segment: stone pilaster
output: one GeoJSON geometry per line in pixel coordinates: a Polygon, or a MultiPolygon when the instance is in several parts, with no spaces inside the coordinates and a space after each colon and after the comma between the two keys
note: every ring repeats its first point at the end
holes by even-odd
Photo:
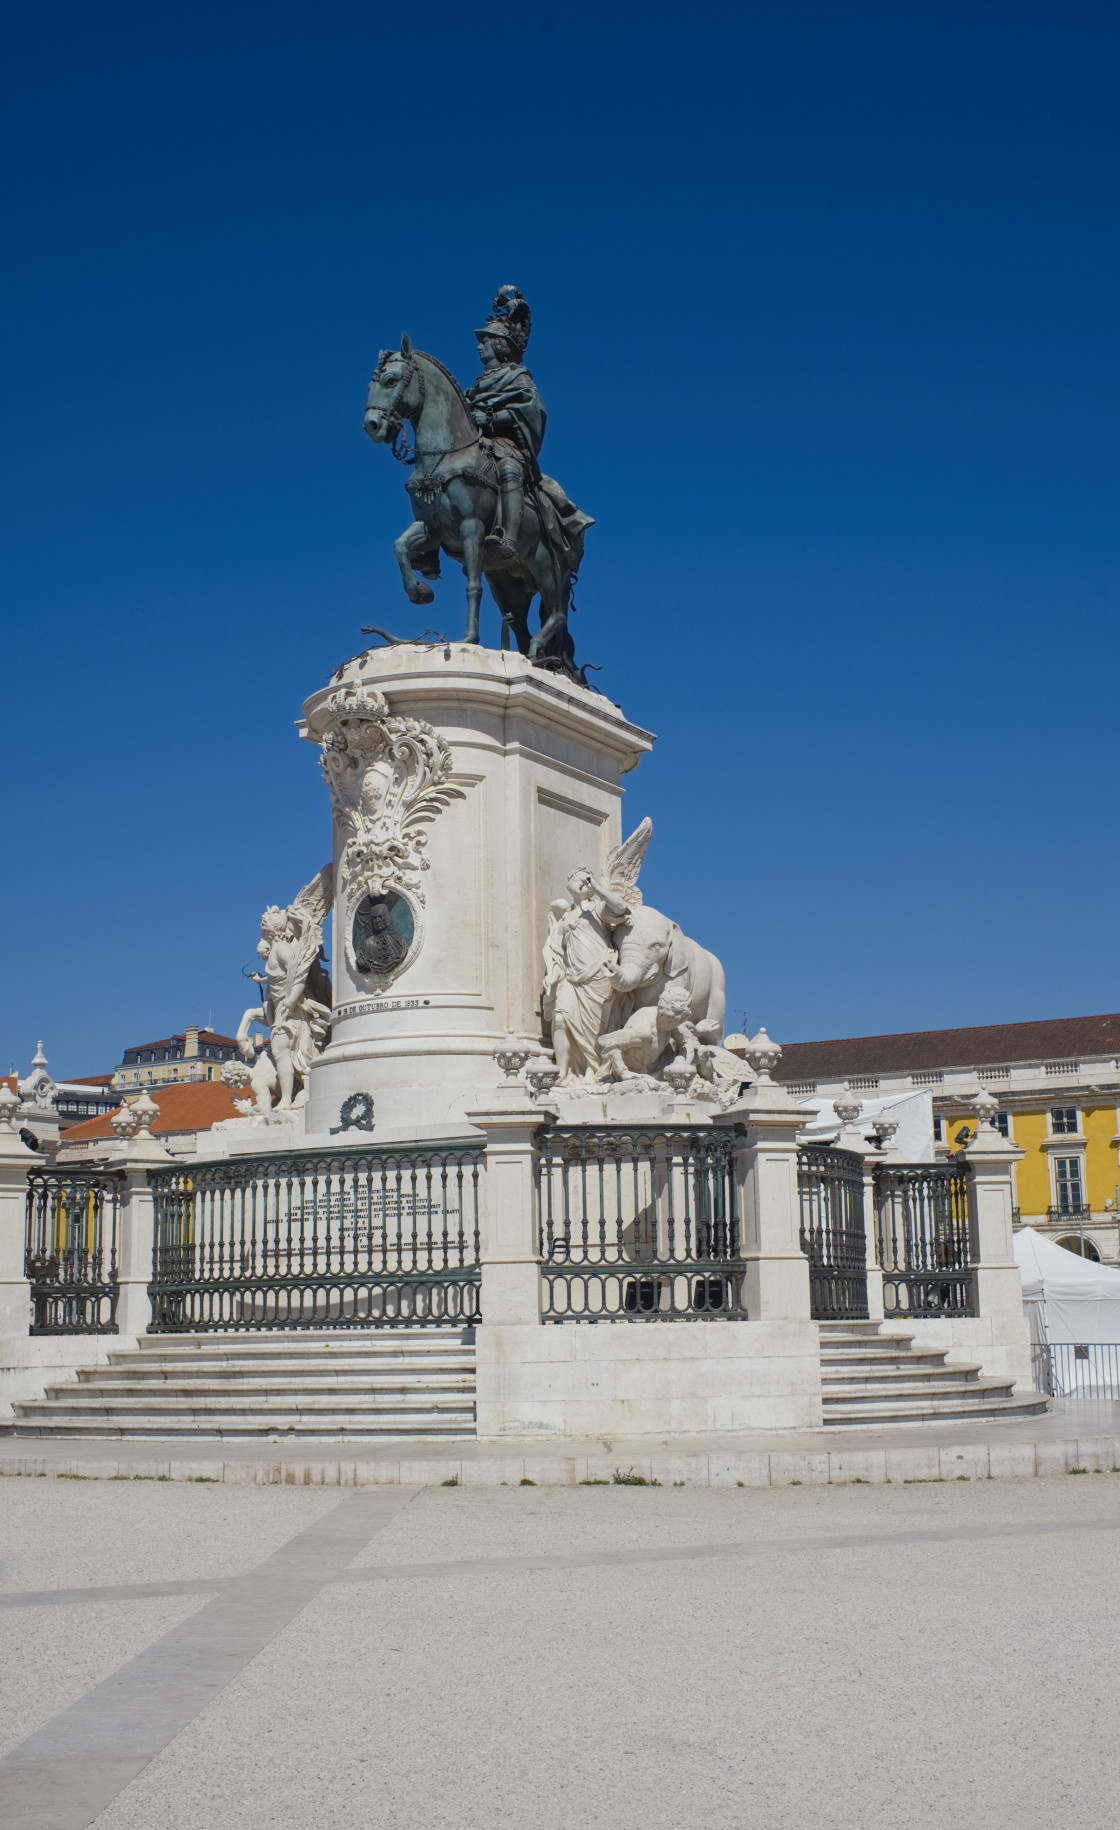
{"type": "Polygon", "coordinates": [[[963,1157],[968,1173],[968,1210],[970,1257],[975,1270],[978,1330],[984,1349],[984,1372],[1014,1378],[1018,1390],[1032,1387],[1029,1328],[1024,1311],[1021,1278],[1012,1250],[1013,1166],[1025,1153],[994,1129],[995,1101],[976,1101],[981,1123],[963,1157]]]}
{"type": "Polygon", "coordinates": [[[736,1156],[742,1251],[747,1264],[746,1305],[749,1320],[810,1320],[810,1290],[808,1261],[800,1246],[800,1200],[798,1188],[798,1136],[807,1116],[782,1087],[764,1073],[729,1112],[714,1119],[716,1125],[732,1124],[744,1128],[736,1156]]]}
{"type": "Polygon", "coordinates": [[[485,1170],[482,1181],[481,1247],[481,1312],[483,1325],[540,1324],[541,1286],[537,1237],[535,1174],[535,1137],[543,1118],[521,1083],[508,1079],[492,1093],[485,1108],[469,1110],[466,1119],[486,1134],[485,1170]]]}
{"type": "Polygon", "coordinates": [[[14,1122],[19,1103],[5,1086],[0,1093],[0,1337],[27,1335],[31,1317],[29,1284],[24,1273],[27,1182],[28,1171],[44,1164],[44,1156],[28,1149],[20,1138],[14,1122]]]}

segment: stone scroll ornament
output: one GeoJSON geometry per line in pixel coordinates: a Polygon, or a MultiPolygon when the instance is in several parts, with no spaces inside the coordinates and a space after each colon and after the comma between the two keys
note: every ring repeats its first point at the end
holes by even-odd
{"type": "Polygon", "coordinates": [[[349,685],[332,694],[325,709],[322,766],[346,842],[339,864],[339,888],[345,898],[345,947],[351,970],[383,990],[415,960],[423,940],[424,874],[429,868],[426,827],[451,800],[464,798],[463,791],[451,784],[452,758],[449,745],[428,722],[392,714],[386,695],[371,687],[349,685]]]}

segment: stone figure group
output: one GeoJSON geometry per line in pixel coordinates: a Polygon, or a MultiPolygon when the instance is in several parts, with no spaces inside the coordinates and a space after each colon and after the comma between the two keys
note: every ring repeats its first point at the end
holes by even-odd
{"type": "Polygon", "coordinates": [[[751,1078],[740,1055],[722,1046],[725,1006],[724,973],[719,959],[683,934],[678,924],[643,902],[636,880],[652,834],[652,824],[647,818],[625,843],[609,854],[603,883],[585,868],[568,878],[567,894],[550,904],[541,1013],[550,1031],[561,1090],[615,1084],[629,1091],[659,1088],[669,1075],[696,1093],[728,1104],[751,1078]]]}
{"type": "Polygon", "coordinates": [[[245,1010],[235,1037],[243,1060],[223,1064],[221,1078],[228,1086],[251,1089],[251,1096],[236,1102],[242,1115],[266,1122],[273,1116],[288,1115],[305,1100],[307,1070],[324,1045],[330,1029],[332,993],[324,957],[322,931],[333,893],[333,868],[328,863],[287,908],[272,906],[264,911],[257,951],[265,970],[251,975],[262,991],[261,1004],[245,1010]],[[255,1024],[268,1031],[268,1039],[251,1033],[255,1024]]]}

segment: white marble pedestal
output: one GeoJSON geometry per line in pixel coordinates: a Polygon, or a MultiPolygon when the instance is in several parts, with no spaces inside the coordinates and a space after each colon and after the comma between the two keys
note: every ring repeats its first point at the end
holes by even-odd
{"type": "MultiPolygon", "coordinates": [[[[346,813],[335,800],[334,1015],[331,1042],[310,1071],[306,1123],[307,1141],[324,1139],[340,1125],[342,1105],[352,1093],[374,1098],[374,1141],[421,1140],[470,1132],[464,1111],[484,1100],[501,1078],[492,1053],[510,1031],[525,1048],[541,1051],[540,984],[549,905],[578,866],[599,870],[621,838],[621,779],[651,747],[653,739],[603,696],[532,666],[519,655],[455,643],[378,648],[352,660],[305,704],[303,736],[320,744],[338,729],[340,692],[358,706],[384,694],[391,717],[423,720],[451,747],[450,785],[459,792],[425,820],[424,868],[410,897],[416,935],[403,968],[387,984],[357,970],[348,940],[360,898],[345,877],[346,813]]],[[[393,787],[384,769],[370,793],[390,799],[393,787]]]]}

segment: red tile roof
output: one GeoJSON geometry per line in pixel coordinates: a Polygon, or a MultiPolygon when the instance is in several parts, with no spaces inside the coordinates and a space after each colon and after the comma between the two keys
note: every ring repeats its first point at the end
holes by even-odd
{"type": "MultiPolygon", "coordinates": [[[[232,1090],[220,1082],[196,1082],[164,1085],[146,1090],[155,1095],[161,1114],[150,1126],[152,1134],[185,1133],[207,1130],[220,1119],[238,1116],[232,1090]]],[[[64,1148],[83,1139],[114,1138],[108,1113],[69,1126],[64,1133],[64,1148]]]]}
{"type": "Polygon", "coordinates": [[[785,1044],[773,1076],[782,1081],[841,1078],[1018,1063],[1033,1063],[1104,1056],[1120,1057],[1120,1013],[1055,1019],[1022,1023],[785,1044]]]}
{"type": "Polygon", "coordinates": [[[113,1079],[113,1071],[96,1075],[71,1077],[65,1084],[98,1087],[110,1086],[113,1079]]]}

